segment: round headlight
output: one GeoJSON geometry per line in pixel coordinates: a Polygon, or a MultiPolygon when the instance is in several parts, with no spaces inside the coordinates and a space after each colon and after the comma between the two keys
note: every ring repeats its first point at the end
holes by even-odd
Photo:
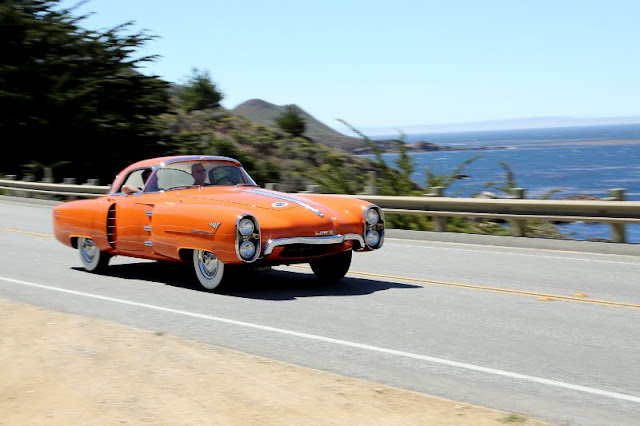
{"type": "Polygon", "coordinates": [[[380,220],[380,216],[377,210],[373,208],[371,208],[367,211],[366,216],[366,220],[368,224],[372,225],[376,224],[380,220]]]}
{"type": "Polygon", "coordinates": [[[380,242],[380,236],[379,232],[372,230],[367,232],[366,237],[366,242],[369,247],[377,247],[380,242]]]}
{"type": "Polygon", "coordinates": [[[244,241],[240,246],[239,250],[240,256],[244,259],[251,259],[254,255],[256,252],[256,248],[254,244],[252,242],[248,241],[244,241]]]}
{"type": "Polygon", "coordinates": [[[245,219],[240,220],[238,224],[238,229],[239,233],[243,236],[247,236],[253,233],[255,228],[254,224],[252,220],[247,218],[243,218],[245,219]]]}

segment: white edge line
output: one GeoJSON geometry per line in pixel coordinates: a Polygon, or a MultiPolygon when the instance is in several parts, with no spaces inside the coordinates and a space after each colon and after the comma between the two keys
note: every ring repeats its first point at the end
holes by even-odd
{"type": "Polygon", "coordinates": [[[375,352],[403,357],[479,372],[547,385],[631,402],[640,403],[640,397],[579,385],[517,373],[460,362],[365,344],[284,329],[202,314],[154,305],[137,302],[73,290],[39,284],[0,276],[0,280],[17,284],[85,297],[170,313],[245,327],[334,344],[375,352]]]}

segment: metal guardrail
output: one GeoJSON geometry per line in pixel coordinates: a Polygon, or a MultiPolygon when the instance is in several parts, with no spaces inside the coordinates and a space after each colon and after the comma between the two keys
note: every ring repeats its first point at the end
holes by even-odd
{"type": "Polygon", "coordinates": [[[8,179],[0,179],[0,189],[9,191],[9,195],[20,196],[30,196],[37,194],[48,196],[63,196],[69,198],[94,198],[106,194],[110,186],[105,186],[86,184],[79,185],[77,184],[62,184],[38,182],[19,181],[8,179]]]}
{"type": "Polygon", "coordinates": [[[627,241],[625,224],[640,224],[640,202],[634,201],[567,200],[496,199],[459,198],[437,197],[407,197],[368,195],[358,195],[357,197],[381,206],[386,213],[425,215],[434,218],[434,231],[445,231],[446,217],[492,218],[510,221],[513,236],[524,236],[526,220],[546,220],[556,222],[588,222],[605,223],[611,226],[612,241],[622,243],[627,241]]]}
{"type": "MultiPolygon", "coordinates": [[[[513,236],[525,236],[526,220],[546,220],[556,222],[592,222],[610,224],[612,241],[622,243],[626,242],[626,224],[640,224],[640,201],[564,200],[498,199],[433,197],[385,196],[360,194],[351,196],[378,204],[386,213],[430,216],[434,220],[434,231],[445,231],[446,217],[462,217],[507,220],[511,225],[513,236]]],[[[5,179],[0,181],[0,188],[15,196],[56,196],[68,199],[97,197],[106,194],[110,186],[44,183],[40,182],[28,182],[5,179]]]]}

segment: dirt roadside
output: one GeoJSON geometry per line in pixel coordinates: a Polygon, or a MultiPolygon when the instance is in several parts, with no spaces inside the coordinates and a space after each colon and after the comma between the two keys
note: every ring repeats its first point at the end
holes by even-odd
{"type": "Polygon", "coordinates": [[[225,349],[203,345],[175,337],[79,316],[61,313],[0,299],[0,425],[109,425],[120,424],[185,425],[470,425],[476,426],[510,424],[537,426],[545,423],[511,414],[306,368],[291,365],[225,349]]]}

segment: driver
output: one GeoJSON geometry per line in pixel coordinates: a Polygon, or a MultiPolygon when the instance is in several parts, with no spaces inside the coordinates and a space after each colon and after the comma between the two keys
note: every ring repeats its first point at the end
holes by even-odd
{"type": "Polygon", "coordinates": [[[206,169],[203,164],[199,163],[196,163],[192,165],[191,169],[191,173],[194,179],[194,184],[197,185],[205,185],[206,183],[207,174],[206,173],[206,169]]]}

